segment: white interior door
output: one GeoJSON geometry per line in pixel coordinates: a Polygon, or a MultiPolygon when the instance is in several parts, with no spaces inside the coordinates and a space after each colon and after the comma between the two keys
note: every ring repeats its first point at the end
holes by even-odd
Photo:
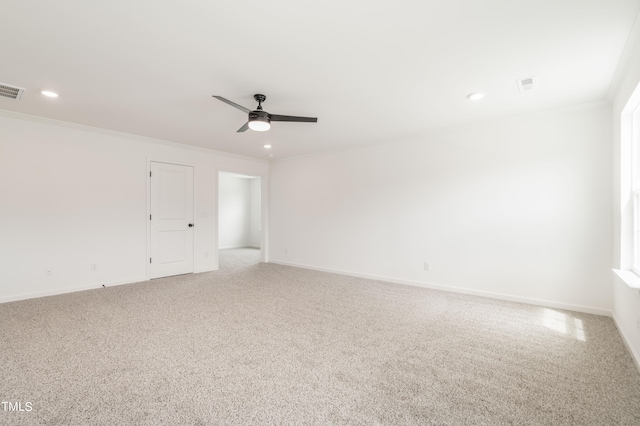
{"type": "Polygon", "coordinates": [[[151,249],[150,266],[150,278],[157,278],[194,272],[193,246],[194,218],[193,199],[193,167],[156,162],[151,162],[150,187],[150,245],[151,249]]]}

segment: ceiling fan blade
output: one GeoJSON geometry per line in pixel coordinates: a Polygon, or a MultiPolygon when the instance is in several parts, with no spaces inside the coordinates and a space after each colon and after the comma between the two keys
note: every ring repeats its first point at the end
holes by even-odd
{"type": "Polygon", "coordinates": [[[220,96],[214,95],[212,95],[213,97],[234,107],[248,114],[249,113],[252,111],[248,109],[231,101],[220,96]]]}
{"type": "Polygon", "coordinates": [[[317,118],[315,117],[308,117],[290,116],[284,115],[270,114],[270,121],[274,121],[295,122],[317,122],[317,118]]]}
{"type": "Polygon", "coordinates": [[[249,122],[246,122],[241,128],[236,131],[238,132],[244,132],[249,129],[249,122]]]}

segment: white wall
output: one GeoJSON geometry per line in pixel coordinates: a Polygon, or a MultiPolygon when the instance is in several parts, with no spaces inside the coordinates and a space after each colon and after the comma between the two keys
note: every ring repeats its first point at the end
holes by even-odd
{"type": "Polygon", "coordinates": [[[612,308],[610,261],[612,255],[611,162],[611,106],[603,104],[517,117],[434,132],[418,140],[379,145],[272,163],[270,179],[270,261],[423,285],[606,314],[612,308]],[[424,261],[431,262],[431,271],[423,270],[424,261]]]}
{"type": "Polygon", "coordinates": [[[256,175],[268,175],[268,163],[167,142],[158,141],[0,111],[0,283],[0,302],[95,287],[147,280],[147,236],[148,214],[147,205],[148,161],[155,160],[195,166],[195,272],[217,269],[217,169],[248,171],[256,175]],[[47,266],[55,269],[52,276],[44,276],[47,266]],[[99,271],[90,271],[90,263],[98,263],[99,271]]]}
{"type": "MultiPolygon", "coordinates": [[[[627,46],[626,52],[613,85],[613,106],[612,110],[613,122],[613,158],[614,196],[613,200],[614,216],[613,228],[614,232],[614,247],[613,266],[618,269],[627,269],[631,268],[632,232],[633,222],[631,196],[631,149],[630,140],[623,135],[621,124],[621,114],[634,92],[638,93],[640,82],[640,24],[636,24],[627,46]]],[[[640,318],[640,292],[630,289],[617,275],[613,275],[613,315],[617,325],[623,337],[630,349],[638,365],[640,365],[640,330],[638,322],[640,318]]]]}
{"type": "Polygon", "coordinates": [[[261,205],[261,178],[254,178],[249,181],[250,210],[249,227],[249,247],[261,248],[261,214],[262,210],[261,205]]]}
{"type": "Polygon", "coordinates": [[[253,247],[260,248],[260,236],[259,232],[260,224],[260,178],[254,178],[240,177],[234,174],[220,173],[219,212],[219,248],[253,247]]]}

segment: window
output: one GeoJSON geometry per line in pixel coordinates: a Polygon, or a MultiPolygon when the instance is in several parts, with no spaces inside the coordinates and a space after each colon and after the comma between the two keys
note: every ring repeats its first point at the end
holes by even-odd
{"type": "Polygon", "coordinates": [[[632,170],[633,226],[633,251],[632,268],[635,273],[640,275],[640,106],[636,106],[635,110],[632,112],[629,129],[630,133],[632,160],[631,166],[632,170]]]}
{"type": "Polygon", "coordinates": [[[634,218],[633,231],[634,235],[633,246],[633,270],[636,274],[640,275],[640,190],[636,189],[633,195],[633,212],[634,218]]]}
{"type": "Polygon", "coordinates": [[[633,288],[640,289],[640,84],[639,82],[620,113],[619,156],[619,179],[616,183],[620,187],[615,199],[619,209],[619,222],[614,222],[614,228],[619,238],[619,251],[614,270],[623,281],[633,288]]]}

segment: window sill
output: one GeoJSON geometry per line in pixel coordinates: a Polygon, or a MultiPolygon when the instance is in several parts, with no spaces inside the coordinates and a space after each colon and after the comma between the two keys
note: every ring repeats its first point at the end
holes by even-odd
{"type": "Polygon", "coordinates": [[[613,271],[626,285],[632,289],[636,290],[640,290],[640,276],[629,270],[625,270],[613,269],[613,271]]]}

